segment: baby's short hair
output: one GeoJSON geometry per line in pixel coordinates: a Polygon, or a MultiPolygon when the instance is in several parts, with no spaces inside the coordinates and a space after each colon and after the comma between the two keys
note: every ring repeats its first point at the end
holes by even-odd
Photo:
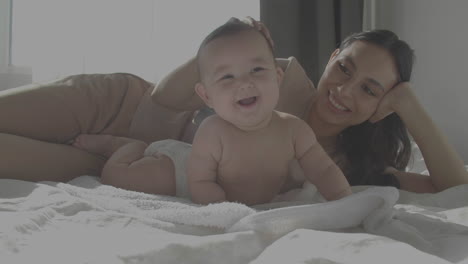
{"type": "MultiPolygon", "coordinates": [[[[252,26],[238,19],[239,18],[232,17],[225,23],[214,30],[209,34],[205,38],[200,45],[197,54],[198,59],[200,52],[207,44],[216,39],[227,36],[234,35],[241,32],[246,31],[253,31],[263,34],[252,26]]],[[[269,41],[267,41],[270,50],[274,55],[273,48],[269,41]]]]}

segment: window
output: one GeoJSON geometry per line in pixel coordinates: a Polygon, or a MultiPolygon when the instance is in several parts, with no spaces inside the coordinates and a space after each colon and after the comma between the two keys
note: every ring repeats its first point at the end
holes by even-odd
{"type": "Polygon", "coordinates": [[[177,0],[58,0],[15,0],[13,4],[11,54],[12,64],[28,66],[32,69],[33,81],[41,81],[63,77],[71,74],[88,73],[127,72],[135,74],[149,81],[156,81],[169,71],[195,55],[197,49],[204,36],[233,16],[242,18],[248,15],[259,20],[259,0],[199,0],[195,1],[177,0]]]}

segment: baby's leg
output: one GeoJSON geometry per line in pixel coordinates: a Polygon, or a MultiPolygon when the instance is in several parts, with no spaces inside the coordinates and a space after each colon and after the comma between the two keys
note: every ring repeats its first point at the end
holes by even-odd
{"type": "Polygon", "coordinates": [[[108,160],[103,169],[101,178],[102,183],[129,190],[149,193],[175,196],[176,192],[175,171],[174,165],[171,159],[164,155],[144,156],[144,152],[148,145],[140,141],[134,141],[123,146],[116,151],[108,160]]]}
{"type": "Polygon", "coordinates": [[[118,149],[124,145],[132,142],[136,142],[140,140],[128,138],[109,135],[91,134],[82,134],[77,136],[73,142],[72,145],[76,147],[87,151],[96,154],[101,155],[108,158],[118,149]]]}

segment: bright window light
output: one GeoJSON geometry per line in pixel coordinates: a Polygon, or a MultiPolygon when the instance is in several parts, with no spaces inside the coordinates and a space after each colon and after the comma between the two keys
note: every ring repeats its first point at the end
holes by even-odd
{"type": "Polygon", "coordinates": [[[200,43],[206,34],[232,17],[243,18],[247,15],[259,20],[260,9],[259,0],[198,0],[194,1],[180,0],[20,0],[13,0],[12,48],[11,57],[13,65],[32,67],[33,81],[37,82],[59,78],[72,74],[89,73],[130,72],[150,81],[156,81],[168,72],[194,55],[200,43]]]}

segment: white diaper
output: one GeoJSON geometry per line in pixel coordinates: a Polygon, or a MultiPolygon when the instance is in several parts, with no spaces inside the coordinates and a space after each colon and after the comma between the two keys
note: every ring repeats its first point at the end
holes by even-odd
{"type": "Polygon", "coordinates": [[[144,153],[144,156],[152,156],[155,154],[163,154],[169,157],[173,162],[175,170],[176,186],[176,196],[178,197],[190,199],[190,194],[188,188],[186,173],[186,167],[189,154],[191,150],[191,144],[171,139],[166,139],[168,140],[163,140],[154,142],[147,147],[144,153]]]}

